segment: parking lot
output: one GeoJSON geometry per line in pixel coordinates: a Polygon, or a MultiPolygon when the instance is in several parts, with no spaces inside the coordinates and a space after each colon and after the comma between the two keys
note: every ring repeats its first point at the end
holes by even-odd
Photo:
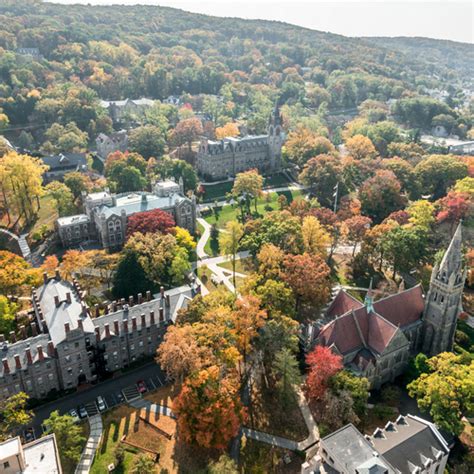
{"type": "Polygon", "coordinates": [[[52,411],[58,410],[61,415],[66,414],[72,409],[78,411],[78,407],[83,406],[87,412],[87,416],[92,416],[100,412],[96,400],[98,396],[103,397],[105,404],[104,412],[119,405],[136,399],[142,396],[139,390],[146,391],[150,391],[161,387],[167,384],[165,376],[159,367],[154,362],[146,365],[115,378],[106,381],[96,385],[84,391],[80,391],[55,401],[39,407],[34,410],[35,416],[31,427],[35,437],[41,436],[43,420],[47,419],[52,411]],[[142,382],[140,390],[136,382],[142,382]]]}

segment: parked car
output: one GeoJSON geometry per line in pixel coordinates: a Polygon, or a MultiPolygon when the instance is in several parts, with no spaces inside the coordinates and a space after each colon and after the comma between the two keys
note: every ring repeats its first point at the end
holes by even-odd
{"type": "Polygon", "coordinates": [[[79,417],[82,418],[86,418],[88,415],[86,408],[85,409],[84,405],[80,405],[78,408],[79,417]]]}
{"type": "Polygon", "coordinates": [[[123,395],[121,391],[119,392],[117,392],[115,396],[116,396],[117,402],[120,404],[124,403],[125,400],[123,395]]]}
{"type": "Polygon", "coordinates": [[[35,436],[33,428],[29,428],[25,430],[23,434],[24,441],[27,443],[33,441],[35,438],[35,436]]]}
{"type": "Polygon", "coordinates": [[[72,409],[68,411],[70,417],[71,416],[74,420],[74,422],[78,422],[80,418],[79,417],[76,409],[72,409]]]}
{"type": "Polygon", "coordinates": [[[104,411],[106,410],[106,406],[105,401],[102,396],[98,396],[96,400],[97,406],[100,412],[104,411]]]}
{"type": "Polygon", "coordinates": [[[146,384],[145,384],[144,380],[140,380],[136,383],[139,393],[145,393],[147,390],[146,384]]]}

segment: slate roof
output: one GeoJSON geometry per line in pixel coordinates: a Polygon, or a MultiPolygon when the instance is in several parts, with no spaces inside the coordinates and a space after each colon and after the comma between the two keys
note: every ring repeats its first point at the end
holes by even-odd
{"type": "Polygon", "coordinates": [[[59,153],[61,154],[42,157],[41,159],[45,165],[49,166],[49,170],[46,172],[59,171],[65,169],[69,169],[73,167],[79,169],[87,166],[87,162],[86,157],[84,153],[59,153]]]}
{"type": "Polygon", "coordinates": [[[379,354],[383,353],[396,333],[399,327],[403,327],[420,321],[424,308],[424,301],[421,286],[419,285],[373,303],[374,311],[368,314],[365,306],[343,290],[339,292],[328,310],[327,315],[336,318],[321,328],[318,337],[321,343],[329,347],[334,345],[341,354],[346,354],[358,349],[367,348],[379,354]]]}
{"type": "Polygon", "coordinates": [[[207,140],[208,148],[208,154],[219,154],[227,152],[236,152],[249,150],[253,150],[256,148],[266,148],[268,145],[268,135],[249,135],[241,138],[227,137],[218,141],[207,140]]]}
{"type": "Polygon", "coordinates": [[[146,98],[134,99],[130,99],[126,98],[128,99],[113,101],[108,101],[102,100],[100,101],[100,105],[105,108],[107,108],[111,106],[112,105],[118,107],[123,107],[129,103],[133,103],[133,104],[141,106],[145,105],[146,106],[150,106],[154,104],[154,100],[146,98]]]}
{"type": "Polygon", "coordinates": [[[162,197],[149,193],[132,193],[127,195],[118,197],[115,200],[115,205],[111,206],[103,205],[97,208],[97,213],[102,214],[107,218],[113,215],[121,215],[122,210],[124,210],[127,216],[140,212],[148,211],[156,209],[162,209],[174,207],[178,202],[188,199],[177,193],[162,197]],[[142,198],[146,195],[146,199],[142,198]]]}
{"type": "MultiPolygon", "coordinates": [[[[37,347],[42,345],[43,354],[46,359],[48,357],[47,346],[50,339],[48,334],[39,334],[39,335],[15,342],[16,343],[5,343],[0,348],[0,359],[7,359],[11,375],[16,372],[15,355],[19,355],[22,368],[26,367],[28,364],[26,353],[26,349],[30,349],[32,356],[33,364],[38,360],[38,354],[37,347]]],[[[0,366],[0,376],[4,376],[4,368],[2,363],[0,366]]]]}
{"type": "Polygon", "coordinates": [[[90,221],[89,217],[85,214],[80,214],[76,215],[57,218],[57,222],[59,226],[65,226],[73,224],[78,224],[83,223],[85,224],[90,222],[90,221]]]}
{"type": "Polygon", "coordinates": [[[55,347],[65,339],[65,323],[68,323],[71,331],[78,328],[78,319],[82,320],[83,327],[85,332],[94,333],[94,328],[91,318],[82,306],[82,302],[73,285],[67,281],[50,278],[48,282],[40,287],[36,291],[40,307],[47,325],[50,337],[55,347]],[[56,295],[59,299],[60,305],[56,307],[54,298],[56,295]],[[67,303],[67,293],[71,293],[71,303],[67,303]]]}

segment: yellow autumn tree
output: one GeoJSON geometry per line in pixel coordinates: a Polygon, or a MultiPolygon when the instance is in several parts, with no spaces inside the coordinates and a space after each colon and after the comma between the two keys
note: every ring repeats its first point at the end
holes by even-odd
{"type": "Polygon", "coordinates": [[[230,122],[221,127],[217,127],[215,131],[216,138],[218,139],[222,139],[226,137],[236,137],[240,134],[239,129],[236,123],[230,122]]]}
{"type": "Polygon", "coordinates": [[[331,243],[331,237],[315,216],[307,216],[303,218],[302,231],[302,235],[305,251],[311,254],[319,254],[323,256],[327,255],[327,249],[331,243]]]}
{"type": "Polygon", "coordinates": [[[350,154],[353,158],[357,160],[364,159],[368,159],[375,158],[378,154],[376,149],[372,142],[369,138],[359,134],[357,134],[347,140],[345,144],[350,154]]]}

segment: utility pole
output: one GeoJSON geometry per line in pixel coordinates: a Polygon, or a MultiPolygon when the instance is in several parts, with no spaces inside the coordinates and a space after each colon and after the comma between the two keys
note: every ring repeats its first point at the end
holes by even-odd
{"type": "Polygon", "coordinates": [[[337,211],[338,192],[339,188],[339,182],[337,182],[337,183],[333,189],[334,189],[334,192],[333,197],[335,198],[334,201],[334,213],[338,212],[337,211]]]}

